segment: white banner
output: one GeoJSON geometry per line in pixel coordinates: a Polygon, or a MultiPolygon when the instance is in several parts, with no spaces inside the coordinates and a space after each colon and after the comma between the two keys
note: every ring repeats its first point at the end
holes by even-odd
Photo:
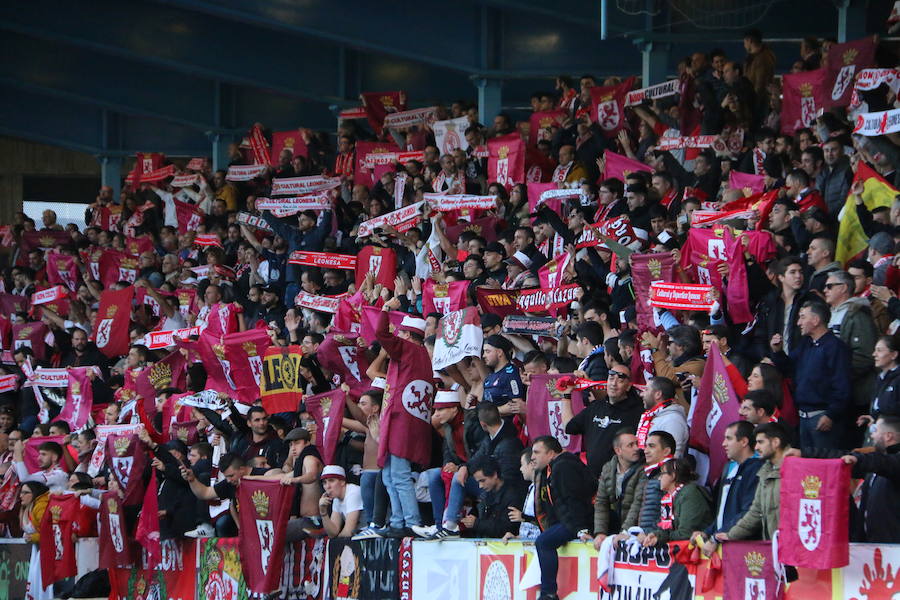
{"type": "Polygon", "coordinates": [[[304,291],[300,291],[295,298],[295,304],[300,307],[307,308],[312,310],[334,314],[337,313],[338,307],[341,299],[310,294],[304,291]]]}
{"type": "Polygon", "coordinates": [[[340,178],[331,178],[319,176],[311,176],[307,177],[281,178],[272,180],[271,195],[302,195],[332,189],[340,186],[340,178]]]}
{"type": "Polygon", "coordinates": [[[432,128],[435,136],[436,144],[442,156],[450,153],[457,149],[468,150],[469,145],[465,137],[465,131],[470,125],[468,117],[464,117],[434,122],[432,128]]]}
{"type": "Polygon", "coordinates": [[[132,424],[120,424],[118,425],[97,425],[95,429],[97,444],[91,456],[87,472],[92,477],[96,477],[103,466],[105,458],[106,441],[110,434],[123,435],[128,435],[136,432],[138,425],[132,424]]]}
{"type": "Polygon", "coordinates": [[[178,175],[173,178],[171,182],[172,187],[182,188],[187,186],[194,185],[199,183],[200,176],[197,174],[185,174],[183,175],[178,175]]]}
{"type": "Polygon", "coordinates": [[[865,136],[876,136],[883,135],[900,131],[900,109],[892,109],[892,110],[870,113],[864,113],[857,116],[853,133],[865,136]]]}
{"type": "Polygon", "coordinates": [[[401,112],[391,113],[385,116],[383,126],[394,128],[407,127],[433,121],[437,107],[433,106],[424,108],[409,110],[401,112]]]}
{"type": "Polygon", "coordinates": [[[632,106],[639,104],[645,100],[651,100],[674,95],[679,93],[679,80],[674,79],[662,83],[628,92],[626,98],[625,107],[632,106]]]}
{"type": "Polygon", "coordinates": [[[321,191],[316,193],[293,197],[277,198],[257,198],[255,207],[259,210],[268,210],[278,217],[289,216],[305,210],[326,210],[330,209],[332,205],[329,191],[321,191]]]}
{"type": "Polygon", "coordinates": [[[424,200],[416,203],[391,212],[391,213],[370,219],[360,224],[357,235],[363,237],[372,234],[376,228],[386,225],[392,225],[400,231],[402,226],[408,222],[416,220],[421,214],[424,204],[424,200]]]}
{"type": "Polygon", "coordinates": [[[249,181],[259,176],[265,172],[267,168],[267,165],[233,165],[228,168],[226,179],[229,181],[249,181]]]}
{"type": "Polygon", "coordinates": [[[153,350],[166,348],[175,344],[175,337],[185,339],[191,336],[200,334],[200,327],[197,326],[193,327],[173,330],[159,331],[153,331],[148,333],[144,339],[148,349],[153,350]]]}
{"type": "Polygon", "coordinates": [[[492,195],[490,196],[484,196],[461,194],[454,195],[434,193],[426,193],[422,196],[434,210],[443,211],[457,210],[466,208],[471,209],[497,209],[497,197],[492,195]]]}

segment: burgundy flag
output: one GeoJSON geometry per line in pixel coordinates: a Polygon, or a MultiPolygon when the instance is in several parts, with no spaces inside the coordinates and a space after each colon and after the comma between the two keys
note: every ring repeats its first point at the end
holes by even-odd
{"type": "Polygon", "coordinates": [[[387,289],[394,290],[394,280],[397,275],[397,255],[393,249],[372,245],[366,245],[358,252],[355,270],[355,280],[357,288],[361,287],[364,277],[370,272],[375,274],[375,283],[380,284],[387,289]]]}
{"type": "Polygon", "coordinates": [[[487,243],[497,241],[497,232],[499,228],[504,227],[504,221],[497,217],[482,217],[475,218],[467,222],[460,222],[455,225],[449,225],[445,227],[445,233],[447,237],[451,242],[456,243],[463,231],[471,231],[484,238],[487,243]]]}
{"type": "Polygon", "coordinates": [[[750,188],[754,194],[759,194],[763,193],[765,185],[765,175],[750,174],[732,170],[729,174],[729,188],[734,189],[739,189],[750,188]]]}
{"type": "Polygon", "coordinates": [[[246,331],[233,333],[221,336],[203,332],[199,340],[199,351],[208,374],[207,387],[227,395],[241,403],[249,405],[254,403],[259,397],[260,382],[263,371],[262,357],[270,345],[271,341],[265,328],[255,328],[246,331]]]}
{"type": "Polygon", "coordinates": [[[135,389],[139,397],[143,398],[145,409],[150,416],[156,413],[155,398],[158,392],[169,387],[180,389],[186,389],[186,379],[187,363],[180,351],[176,350],[154,364],[144,368],[138,375],[135,381],[135,389]]]}
{"type": "Polygon", "coordinates": [[[370,125],[377,134],[381,133],[385,117],[390,113],[401,112],[407,110],[405,95],[404,91],[393,91],[389,92],[374,92],[362,93],[361,97],[368,121],[370,125]]]}
{"type": "Polygon", "coordinates": [[[20,243],[19,261],[27,261],[27,256],[29,252],[36,249],[49,250],[61,246],[71,247],[73,244],[71,233],[59,230],[49,230],[46,229],[38,231],[26,231],[21,234],[20,243]]]}
{"type": "Polygon", "coordinates": [[[437,283],[430,278],[423,283],[422,290],[422,310],[425,315],[434,312],[445,314],[464,308],[467,304],[467,292],[470,281],[456,281],[448,283],[437,283]]]}
{"type": "Polygon", "coordinates": [[[147,234],[135,237],[126,237],[125,248],[126,252],[134,256],[138,256],[144,252],[154,252],[154,247],[153,240],[147,234]]]}
{"type": "Polygon", "coordinates": [[[69,381],[65,406],[61,411],[58,418],[68,423],[74,433],[87,425],[93,403],[93,398],[91,380],[88,374],[94,367],[69,367],[68,372],[69,381]]]}
{"type": "Polygon", "coordinates": [[[12,325],[12,351],[24,346],[30,347],[33,351],[36,359],[41,360],[47,358],[47,350],[45,338],[49,332],[48,326],[41,322],[28,322],[12,325]]]}
{"type": "Polygon", "coordinates": [[[866,68],[875,65],[876,44],[872,35],[864,38],[830,46],[825,62],[825,67],[828,72],[826,83],[827,98],[824,105],[829,109],[838,106],[847,106],[850,102],[857,73],[866,68]]]}
{"type": "MultiPolygon", "coordinates": [[[[581,451],[581,436],[567,434],[562,416],[563,393],[557,389],[557,379],[567,375],[559,374],[536,374],[531,376],[531,382],[528,388],[526,403],[527,413],[527,426],[529,439],[533,440],[543,435],[551,435],[559,441],[565,451],[577,453],[581,451]]],[[[572,414],[578,414],[584,407],[582,392],[578,391],[572,391],[572,414]]]]}
{"type": "Polygon", "coordinates": [[[357,332],[360,330],[361,316],[361,311],[366,302],[362,292],[359,291],[351,296],[343,298],[339,303],[337,312],[334,319],[334,330],[341,332],[357,332]]]}
{"type": "Polygon", "coordinates": [[[816,118],[825,107],[825,102],[828,95],[826,91],[828,71],[824,68],[814,70],[787,74],[783,75],[783,101],[781,117],[781,133],[793,135],[796,130],[802,128],[808,128],[814,126],[816,118]]]}
{"type": "MultiPolygon", "coordinates": [[[[365,340],[371,344],[375,339],[375,333],[382,310],[374,306],[363,306],[361,313],[361,325],[359,335],[365,340]]],[[[401,311],[389,311],[388,315],[390,323],[389,328],[391,334],[394,335],[397,328],[407,314],[401,311]]]]}
{"type": "Polygon", "coordinates": [[[728,575],[724,579],[724,600],[781,600],[784,595],[784,585],[780,585],[775,571],[772,553],[772,543],[768,541],[730,541],[722,546],[722,571],[728,575]]]}
{"type": "Polygon", "coordinates": [[[161,556],[159,511],[158,498],[158,490],[156,476],[156,469],[151,469],[150,478],[144,496],[140,514],[135,533],[135,538],[144,549],[146,553],[148,563],[152,565],[158,564],[161,556]]]}
{"type": "Polygon", "coordinates": [[[99,563],[100,568],[127,567],[133,563],[133,552],[134,546],[131,541],[126,541],[126,536],[130,537],[126,527],[123,503],[116,491],[108,491],[101,497],[100,518],[100,529],[99,542],[100,546],[99,563]]]}
{"type": "Polygon", "coordinates": [[[277,167],[280,163],[280,156],[283,150],[290,150],[292,158],[298,156],[308,157],[308,149],[300,131],[295,129],[295,130],[272,132],[272,143],[270,155],[270,164],[277,167]]]}
{"type": "Polygon", "coordinates": [[[174,423],[169,429],[169,436],[171,440],[178,440],[189,446],[196,444],[199,440],[199,433],[197,427],[198,421],[194,420],[174,423]]]}
{"type": "Polygon", "coordinates": [[[41,574],[43,585],[48,586],[62,579],[75,576],[77,572],[75,545],[73,537],[73,530],[80,508],[80,498],[73,494],[51,494],[40,528],[40,552],[41,574]]]}
{"type": "Polygon", "coordinates": [[[524,173],[525,145],[518,133],[512,133],[507,135],[490,139],[488,143],[489,156],[488,161],[488,181],[500,183],[509,191],[515,184],[524,182],[524,173]]]}
{"type": "Polygon", "coordinates": [[[668,253],[649,253],[647,254],[632,254],[631,257],[633,286],[636,298],[635,303],[638,324],[640,328],[652,331],[658,331],[662,328],[655,323],[653,311],[649,305],[650,285],[653,281],[674,282],[675,272],[675,264],[672,255],[668,253]]]}
{"type": "Polygon", "coordinates": [[[75,257],[70,255],[59,253],[54,251],[50,251],[46,259],[47,279],[48,283],[55,285],[63,285],[72,291],[76,291],[80,279],[80,275],[75,257]]]}
{"type": "Polygon", "coordinates": [[[337,445],[340,438],[345,401],[344,393],[340,388],[324,393],[305,397],[305,405],[309,413],[314,417],[317,427],[315,444],[321,449],[325,464],[332,464],[337,445]]]}
{"type": "MultiPolygon", "coordinates": [[[[399,147],[392,143],[357,141],[355,147],[356,154],[355,157],[356,162],[354,174],[354,184],[361,185],[371,188],[377,182],[373,169],[367,166],[367,158],[370,154],[395,153],[402,151],[399,147]]],[[[371,157],[368,161],[371,165],[371,157]]]]}
{"type": "Polygon", "coordinates": [[[538,271],[541,287],[546,288],[555,288],[563,285],[563,274],[568,266],[571,256],[567,251],[556,256],[543,265],[538,271]]]}
{"type": "Polygon", "coordinates": [[[552,129],[561,127],[562,123],[568,115],[567,111],[556,109],[557,110],[543,111],[532,113],[529,119],[530,124],[529,135],[529,145],[534,146],[540,140],[550,141],[552,137],[552,129]]]}
{"type": "Polygon", "coordinates": [[[364,392],[371,388],[371,381],[366,375],[369,364],[365,351],[365,347],[361,347],[356,343],[360,336],[356,333],[348,333],[330,332],[320,345],[316,354],[323,368],[333,373],[337,384],[347,383],[351,389],[351,395],[357,398],[364,392]]]}
{"type": "Polygon", "coordinates": [[[104,286],[108,289],[120,281],[124,281],[132,283],[136,280],[139,266],[139,261],[138,257],[127,253],[109,249],[105,249],[99,259],[98,264],[100,279],[104,286]]]}
{"type": "Polygon", "coordinates": [[[750,323],[755,318],[750,305],[749,284],[741,236],[733,237],[730,232],[727,236],[731,238],[728,248],[728,258],[727,262],[729,267],[728,284],[725,288],[725,295],[727,302],[728,313],[733,323],[750,323]]]}
{"type": "Polygon", "coordinates": [[[616,178],[624,181],[629,174],[636,171],[643,171],[652,173],[653,169],[649,166],[641,162],[608,150],[604,151],[605,165],[604,178],[616,178]]]}
{"type": "Polygon", "coordinates": [[[16,295],[4,292],[0,292],[0,314],[7,316],[7,317],[16,312],[27,312],[30,305],[30,300],[28,297],[16,295]]]}
{"type": "Polygon", "coordinates": [[[633,88],[634,78],[633,76],[619,84],[608,86],[598,86],[590,89],[592,102],[591,113],[592,120],[598,124],[606,137],[614,137],[625,124],[625,102],[628,92],[633,88]]]}
{"type": "Polygon", "coordinates": [[[127,353],[130,341],[129,334],[129,325],[134,288],[130,286],[120,290],[106,290],[101,292],[100,305],[97,314],[95,341],[98,349],[105,355],[110,358],[118,357],[127,353]]]}
{"type": "Polygon", "coordinates": [[[199,226],[203,223],[203,215],[195,205],[175,199],[173,199],[178,227],[179,234],[185,234],[189,231],[196,231],[199,226]]]}
{"type": "Polygon", "coordinates": [[[718,347],[713,343],[708,352],[707,361],[693,413],[690,431],[690,446],[706,453],[709,457],[709,466],[706,483],[711,486],[718,478],[728,460],[722,448],[725,432],[728,425],[740,419],[739,409],[741,401],[735,390],[718,347]]]}
{"type": "Polygon", "coordinates": [[[781,467],[779,534],[779,560],[785,564],[819,570],[845,567],[849,562],[848,518],[850,486],[850,466],[839,459],[811,459],[787,457],[781,467]]]}
{"type": "Polygon", "coordinates": [[[255,594],[269,594],[278,591],[284,562],[284,550],[286,527],[295,490],[290,486],[283,486],[279,481],[264,481],[243,479],[238,487],[238,497],[240,528],[242,533],[240,537],[240,557],[248,590],[255,594]]]}
{"type": "Polygon", "coordinates": [[[117,482],[124,496],[122,504],[129,505],[140,504],[144,490],[143,479],[144,469],[147,463],[146,447],[136,434],[110,434],[106,442],[106,459],[111,473],[117,482]]]}

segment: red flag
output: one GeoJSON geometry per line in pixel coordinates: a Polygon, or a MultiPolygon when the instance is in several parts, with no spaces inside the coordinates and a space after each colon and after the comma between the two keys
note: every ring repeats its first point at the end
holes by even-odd
{"type": "Polygon", "coordinates": [[[126,567],[132,564],[134,557],[132,551],[134,546],[131,542],[126,540],[129,535],[126,526],[123,503],[122,503],[117,491],[108,491],[101,497],[100,518],[100,532],[99,541],[100,545],[99,562],[99,567],[111,569],[118,567],[126,567]]]}
{"type": "MultiPolygon", "coordinates": [[[[263,376],[260,386],[260,396],[262,403],[268,414],[273,414],[283,412],[296,412],[303,395],[302,383],[298,373],[299,363],[303,353],[300,346],[292,345],[287,347],[269,347],[263,356],[263,376]]],[[[321,346],[317,354],[321,361],[321,346]]]]}
{"type": "Polygon", "coordinates": [[[153,252],[154,250],[153,240],[147,235],[143,235],[135,237],[126,237],[125,250],[132,255],[138,256],[144,252],[153,252]]]}
{"type": "Polygon", "coordinates": [[[825,62],[825,67],[828,72],[826,82],[827,97],[825,101],[825,107],[830,109],[839,106],[847,106],[850,102],[856,77],[861,70],[875,65],[876,44],[872,35],[861,39],[839,44],[834,44],[830,46],[825,62]]]}
{"type": "Polygon", "coordinates": [[[195,205],[175,199],[173,199],[178,227],[179,234],[185,234],[191,231],[196,231],[199,226],[203,223],[203,215],[195,205]]]}
{"type": "Polygon", "coordinates": [[[355,147],[356,154],[355,158],[356,162],[354,174],[354,184],[361,185],[371,188],[376,182],[373,168],[366,167],[367,161],[368,154],[392,153],[402,151],[399,147],[391,143],[357,141],[355,147]]]}
{"type": "Polygon", "coordinates": [[[537,148],[537,147],[528,146],[525,150],[525,179],[526,183],[530,183],[547,182],[551,180],[557,164],[554,159],[544,154],[537,148]]]}
{"type": "Polygon", "coordinates": [[[290,486],[283,486],[279,481],[264,481],[243,479],[238,487],[238,498],[240,526],[240,557],[248,590],[255,594],[267,594],[279,591],[284,561],[284,550],[286,527],[295,490],[290,486]]]}
{"type": "Polygon", "coordinates": [[[780,585],[775,571],[772,553],[772,543],[768,541],[730,541],[722,545],[723,572],[728,575],[724,577],[723,600],[743,600],[749,598],[769,600],[780,600],[784,595],[784,584],[780,585]]]}
{"type": "Polygon", "coordinates": [[[779,560],[785,564],[816,569],[828,569],[845,567],[849,562],[848,518],[850,485],[850,466],[839,459],[810,459],[787,457],[781,467],[779,534],[779,560]]]}
{"type": "Polygon", "coordinates": [[[99,272],[101,281],[107,289],[113,286],[120,281],[124,281],[132,283],[136,280],[138,271],[139,261],[138,257],[127,253],[109,249],[105,249],[99,259],[99,272]]]}
{"type": "MultiPolygon", "coordinates": [[[[382,309],[375,306],[363,306],[361,312],[361,323],[359,336],[371,344],[375,339],[375,333],[382,309]]],[[[389,329],[392,336],[407,314],[401,311],[389,311],[389,329]]]]}
{"type": "Polygon", "coordinates": [[[655,281],[672,282],[675,277],[675,265],[673,257],[668,253],[631,254],[633,288],[635,293],[635,307],[637,315],[638,328],[656,332],[662,330],[655,322],[652,308],[649,306],[650,284],[655,281]]]}
{"type": "Polygon", "coordinates": [[[8,316],[17,312],[28,312],[30,305],[30,300],[28,297],[2,292],[0,295],[0,314],[8,316]]]}
{"type": "Polygon", "coordinates": [[[147,555],[148,564],[154,565],[159,563],[161,555],[159,510],[158,501],[158,491],[156,477],[156,468],[151,470],[150,478],[144,496],[140,514],[135,533],[135,538],[144,549],[147,555]]]}
{"type": "Polygon", "coordinates": [[[340,388],[324,393],[305,397],[304,402],[308,411],[314,418],[317,426],[315,444],[322,451],[322,455],[326,464],[332,464],[337,445],[340,438],[345,401],[345,394],[340,388]]]}
{"type": "Polygon", "coordinates": [[[106,459],[112,474],[119,486],[124,496],[123,505],[134,505],[140,503],[144,493],[143,474],[147,462],[146,453],[146,447],[136,434],[110,434],[106,441],[106,459]]]}
{"type": "Polygon", "coordinates": [[[542,288],[555,288],[563,285],[563,275],[570,262],[571,256],[567,251],[556,256],[543,265],[538,271],[538,275],[540,282],[542,288]]]}
{"type": "Polygon", "coordinates": [[[604,179],[615,178],[624,181],[627,175],[635,171],[654,172],[651,167],[641,162],[608,150],[604,151],[605,163],[604,179]]]}
{"type": "Polygon", "coordinates": [[[49,251],[46,259],[47,279],[48,283],[55,285],[63,285],[72,291],[76,291],[80,278],[77,262],[74,256],[64,254],[53,251],[49,251]]]}
{"type": "Polygon", "coordinates": [[[68,372],[69,381],[65,405],[59,414],[58,419],[67,422],[73,432],[81,429],[87,425],[93,401],[91,380],[88,373],[94,367],[69,367],[68,372]]]}
{"type": "Polygon", "coordinates": [[[41,322],[28,322],[12,325],[12,333],[13,351],[23,346],[30,347],[34,353],[36,359],[41,360],[47,358],[47,347],[45,342],[45,338],[49,332],[48,326],[41,322]]]}
{"type": "Polygon", "coordinates": [[[380,284],[387,289],[394,290],[394,280],[397,275],[397,255],[393,249],[370,245],[363,247],[358,253],[355,270],[357,288],[361,287],[363,281],[366,275],[371,272],[375,275],[375,283],[380,284]]]}
{"type": "Polygon", "coordinates": [[[503,220],[497,217],[483,217],[473,219],[468,222],[461,222],[455,225],[445,227],[445,233],[448,239],[455,244],[463,231],[471,231],[480,236],[488,243],[490,243],[497,240],[497,233],[498,229],[505,226],[503,220]]]}
{"type": "Polygon", "coordinates": [[[724,290],[727,303],[728,314],[734,324],[751,322],[754,317],[750,304],[749,285],[743,245],[741,236],[734,237],[729,230],[726,250],[728,258],[727,263],[729,268],[728,283],[724,290]]]}
{"type": "Polygon", "coordinates": [[[192,446],[199,441],[199,433],[197,428],[199,421],[194,420],[190,421],[183,421],[175,422],[169,429],[169,439],[180,441],[188,446],[192,446]]]}
{"type": "Polygon", "coordinates": [[[334,330],[341,332],[358,332],[360,328],[362,307],[366,302],[362,292],[357,292],[351,296],[340,300],[334,322],[334,330]]]}
{"type": "Polygon", "coordinates": [[[293,130],[276,132],[272,132],[272,143],[270,157],[270,164],[277,167],[280,163],[280,157],[283,150],[290,150],[292,157],[301,156],[308,157],[308,149],[301,133],[297,129],[293,130]]]}
{"type": "Polygon", "coordinates": [[[783,75],[783,101],[781,117],[781,133],[793,135],[796,129],[812,127],[820,111],[824,109],[827,95],[826,89],[827,69],[822,68],[815,70],[783,75]]]}
{"type": "Polygon", "coordinates": [[[551,141],[552,136],[552,129],[560,127],[562,122],[568,115],[567,111],[558,110],[543,111],[532,113],[529,120],[530,124],[529,137],[529,146],[535,146],[539,140],[551,141]]]}
{"type": "Polygon", "coordinates": [[[518,133],[513,133],[504,136],[493,138],[488,141],[489,156],[488,161],[488,181],[498,183],[509,190],[516,184],[524,182],[524,169],[525,145],[518,133]]]}
{"type": "Polygon", "coordinates": [[[633,75],[621,83],[616,85],[597,87],[590,88],[592,102],[591,115],[592,120],[598,124],[606,137],[613,137],[618,131],[624,127],[626,120],[624,110],[627,93],[632,89],[634,81],[633,75]]]}
{"type": "Polygon", "coordinates": [[[25,440],[23,461],[29,473],[33,473],[40,470],[38,462],[38,447],[45,442],[54,442],[64,446],[65,436],[59,435],[54,435],[50,436],[33,436],[25,440]]]}
{"type": "Polygon", "coordinates": [[[145,411],[151,416],[156,413],[155,398],[159,391],[172,387],[179,389],[184,389],[186,385],[187,362],[179,350],[172,352],[159,361],[141,370],[136,379],[134,385],[137,395],[143,399],[145,411]]]}
{"type": "Polygon", "coordinates": [[[759,175],[743,173],[738,171],[732,170],[729,174],[729,188],[734,189],[739,189],[750,188],[754,194],[760,194],[764,191],[765,183],[765,175],[759,175]]]}
{"type": "Polygon", "coordinates": [[[351,387],[351,396],[358,398],[362,393],[371,388],[371,381],[366,375],[369,364],[365,351],[365,347],[360,347],[356,341],[361,337],[355,333],[330,332],[320,345],[316,354],[323,368],[333,373],[338,379],[338,383],[346,383],[351,387]]]}
{"type": "Polygon", "coordinates": [[[73,538],[74,526],[80,507],[80,500],[78,496],[71,494],[51,494],[44,517],[41,523],[40,534],[41,538],[40,551],[41,575],[43,585],[48,586],[62,579],[75,576],[77,572],[75,549],[75,543],[73,538]]]}
{"type": "Polygon", "coordinates": [[[264,165],[269,163],[269,144],[265,137],[261,126],[255,124],[249,132],[250,154],[254,165],[264,165]]]}
{"type": "Polygon", "coordinates": [[[59,246],[71,247],[73,244],[72,236],[68,231],[52,230],[43,229],[38,231],[26,231],[21,234],[20,245],[19,260],[17,264],[26,264],[28,253],[35,249],[51,250],[59,246]]]}
{"type": "Polygon", "coordinates": [[[253,404],[259,397],[260,382],[263,370],[262,357],[270,345],[271,341],[265,328],[256,328],[219,337],[206,331],[201,334],[199,341],[199,351],[208,374],[207,387],[227,395],[244,404],[253,404]]]}
{"type": "MultiPolygon", "coordinates": [[[[577,453],[582,450],[581,435],[570,435],[565,432],[565,423],[562,417],[563,394],[557,388],[557,379],[567,375],[561,374],[537,374],[531,376],[531,382],[528,388],[526,403],[527,413],[528,435],[531,441],[543,435],[551,435],[559,441],[565,451],[577,453]]],[[[573,414],[578,414],[584,407],[582,392],[574,390],[571,401],[573,414]]]]}
{"type": "Polygon", "coordinates": [[[361,93],[361,97],[368,121],[370,125],[377,134],[381,133],[385,117],[388,113],[401,112],[407,110],[405,98],[405,93],[401,91],[361,93]]]}
{"type": "Polygon", "coordinates": [[[722,448],[722,444],[727,426],[740,418],[739,410],[741,401],[735,390],[717,345],[712,344],[709,350],[705,369],[701,381],[690,429],[690,446],[709,454],[709,467],[706,483],[711,486],[721,474],[727,459],[722,448]]]}
{"type": "Polygon", "coordinates": [[[121,218],[121,206],[113,205],[108,205],[93,209],[91,220],[91,226],[98,227],[105,231],[110,231],[115,227],[121,218]]]}
{"type": "Polygon", "coordinates": [[[109,358],[117,357],[127,353],[130,341],[129,334],[129,325],[134,288],[130,286],[120,290],[106,290],[101,293],[100,304],[97,314],[95,338],[97,348],[109,358]]]}
{"type": "Polygon", "coordinates": [[[422,286],[422,310],[425,315],[434,312],[445,314],[464,308],[467,304],[467,292],[470,281],[456,281],[448,283],[437,283],[429,277],[422,286]]]}

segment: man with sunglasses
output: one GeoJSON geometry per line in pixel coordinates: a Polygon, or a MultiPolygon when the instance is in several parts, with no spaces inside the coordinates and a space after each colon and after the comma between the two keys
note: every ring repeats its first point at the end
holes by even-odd
{"type": "Polygon", "coordinates": [[[562,404],[562,416],[568,435],[583,435],[583,444],[586,449],[588,467],[594,477],[598,479],[603,467],[614,455],[613,441],[619,431],[623,429],[635,431],[643,409],[643,404],[640,396],[632,386],[630,370],[627,366],[618,364],[611,367],[606,385],[606,397],[592,402],[576,415],[573,415],[570,396],[564,397],[562,404]]]}

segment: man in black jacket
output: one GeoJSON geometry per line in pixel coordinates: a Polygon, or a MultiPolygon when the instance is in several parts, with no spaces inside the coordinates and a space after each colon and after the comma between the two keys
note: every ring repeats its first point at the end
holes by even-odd
{"type": "Polygon", "coordinates": [[[539,479],[536,484],[535,513],[542,532],[534,542],[541,571],[540,600],[557,600],[558,548],[584,533],[588,533],[592,524],[592,509],[591,500],[594,492],[595,482],[587,468],[576,455],[563,451],[559,441],[551,436],[540,436],[533,442],[532,455],[539,479]]]}
{"type": "Polygon", "coordinates": [[[900,501],[900,417],[883,415],[877,419],[872,437],[877,451],[872,453],[860,453],[854,452],[843,457],[844,462],[853,466],[852,476],[856,478],[865,477],[860,508],[862,513],[864,541],[871,543],[900,543],[900,517],[896,509],[900,501]]]}
{"type": "Polygon", "coordinates": [[[511,522],[509,518],[509,508],[521,509],[524,498],[524,491],[521,486],[507,484],[503,479],[498,461],[491,457],[484,457],[469,465],[474,478],[482,492],[478,502],[478,515],[469,515],[460,521],[469,530],[473,537],[484,538],[501,538],[507,533],[517,533],[518,523],[511,522]]]}

